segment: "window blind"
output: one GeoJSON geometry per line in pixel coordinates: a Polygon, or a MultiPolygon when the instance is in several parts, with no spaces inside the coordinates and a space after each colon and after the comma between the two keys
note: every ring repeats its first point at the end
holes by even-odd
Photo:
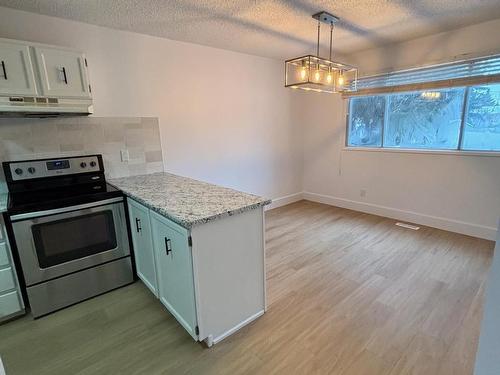
{"type": "Polygon", "coordinates": [[[358,79],[357,86],[357,91],[353,92],[345,93],[345,96],[373,95],[379,93],[384,93],[423,90],[437,88],[465,86],[497,82],[500,82],[500,55],[484,57],[474,59],[404,70],[372,76],[362,77],[358,79]]]}

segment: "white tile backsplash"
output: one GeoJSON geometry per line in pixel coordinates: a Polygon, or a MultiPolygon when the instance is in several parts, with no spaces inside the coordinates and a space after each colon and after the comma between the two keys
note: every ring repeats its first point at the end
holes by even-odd
{"type": "MultiPolygon", "coordinates": [[[[106,176],[110,178],[130,176],[140,174],[164,171],[158,119],[155,118],[75,117],[77,118],[36,119],[0,119],[0,161],[46,158],[90,154],[103,154],[106,176]],[[129,150],[130,160],[122,163],[120,155],[120,150],[129,150]]],[[[6,191],[3,169],[0,168],[0,192],[6,191]]]]}

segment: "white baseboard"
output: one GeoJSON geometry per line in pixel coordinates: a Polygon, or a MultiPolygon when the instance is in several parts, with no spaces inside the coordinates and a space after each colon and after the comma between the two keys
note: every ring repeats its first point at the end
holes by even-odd
{"type": "Polygon", "coordinates": [[[215,338],[212,339],[212,344],[216,344],[240,329],[258,318],[264,314],[264,310],[262,310],[258,312],[249,317],[234,327],[215,338]]]}
{"type": "Polygon", "coordinates": [[[368,203],[356,201],[325,195],[309,192],[302,192],[303,199],[316,202],[363,212],[418,224],[436,228],[494,241],[496,237],[497,230],[493,227],[484,226],[466,222],[409,211],[368,203]]]}
{"type": "Polygon", "coordinates": [[[290,204],[299,201],[303,199],[303,194],[302,192],[298,192],[293,194],[273,199],[272,198],[272,203],[266,206],[265,205],[265,210],[268,210],[276,208],[290,204]]]}

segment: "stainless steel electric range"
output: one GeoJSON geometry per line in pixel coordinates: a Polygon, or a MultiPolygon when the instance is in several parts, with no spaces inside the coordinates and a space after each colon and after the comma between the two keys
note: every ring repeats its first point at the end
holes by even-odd
{"type": "Polygon", "coordinates": [[[4,162],[3,167],[9,191],[9,199],[7,215],[13,244],[24,279],[27,300],[35,318],[127,284],[134,282],[130,253],[123,195],[120,191],[105,182],[102,155],[88,155],[79,157],[4,162]]]}

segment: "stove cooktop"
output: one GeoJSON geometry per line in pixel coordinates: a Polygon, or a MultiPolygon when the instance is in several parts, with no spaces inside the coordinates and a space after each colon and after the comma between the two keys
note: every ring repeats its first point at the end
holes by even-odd
{"type": "Polygon", "coordinates": [[[106,182],[102,155],[96,154],[57,158],[13,161],[3,162],[2,164],[9,192],[9,200],[7,209],[10,214],[14,214],[41,211],[64,207],[69,207],[123,196],[122,192],[106,182]]]}
{"type": "Polygon", "coordinates": [[[14,214],[38,211],[48,210],[56,208],[72,206],[123,196],[123,194],[120,190],[105,182],[93,184],[43,190],[9,193],[9,198],[7,210],[10,214],[14,214]]]}

